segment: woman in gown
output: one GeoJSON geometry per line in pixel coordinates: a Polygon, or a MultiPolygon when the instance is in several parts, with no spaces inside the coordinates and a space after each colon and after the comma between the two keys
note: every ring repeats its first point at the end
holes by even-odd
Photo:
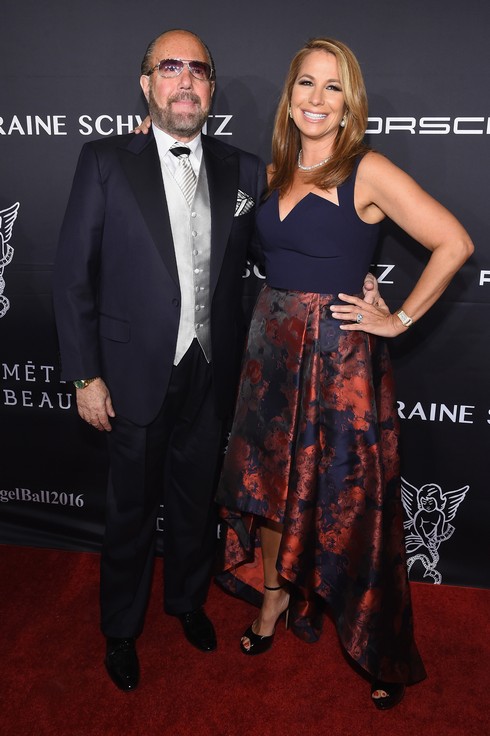
{"type": "Polygon", "coordinates": [[[370,676],[372,702],[380,709],[390,708],[402,699],[406,685],[421,681],[426,674],[413,637],[412,612],[405,557],[398,454],[398,430],[391,369],[385,343],[377,338],[396,337],[427,312],[474,249],[470,239],[458,220],[385,157],[370,150],[362,143],[367,125],[367,99],[361,72],[355,56],[344,44],[330,39],[313,39],[293,58],[276,116],[268,195],[258,214],[258,229],[265,257],[266,283],[258,298],[249,332],[236,409],[217,497],[225,523],[225,572],[217,578],[228,591],[261,605],[259,615],[240,639],[244,654],[261,654],[271,647],[277,619],[291,607],[293,632],[307,641],[315,641],[320,634],[322,604],[328,604],[344,651],[370,676]],[[384,304],[367,304],[359,295],[377,243],[379,223],[387,215],[431,252],[427,265],[399,312],[391,314],[384,304]]]}

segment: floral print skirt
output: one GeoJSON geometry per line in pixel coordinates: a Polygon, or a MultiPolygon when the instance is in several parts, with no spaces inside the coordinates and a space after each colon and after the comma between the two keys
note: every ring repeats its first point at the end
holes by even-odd
{"type": "Polygon", "coordinates": [[[398,455],[398,429],[391,368],[385,343],[360,331],[341,331],[339,322],[330,316],[329,305],[337,300],[335,296],[269,288],[266,284],[261,291],[253,315],[243,365],[236,410],[217,496],[224,528],[223,571],[216,579],[226,590],[260,605],[263,579],[260,549],[260,526],[265,518],[284,525],[276,569],[291,583],[293,601],[293,632],[309,642],[319,638],[324,610],[328,609],[334,620],[341,643],[352,659],[372,676],[387,681],[413,683],[425,678],[424,668],[413,638],[412,610],[406,569],[398,455]]]}

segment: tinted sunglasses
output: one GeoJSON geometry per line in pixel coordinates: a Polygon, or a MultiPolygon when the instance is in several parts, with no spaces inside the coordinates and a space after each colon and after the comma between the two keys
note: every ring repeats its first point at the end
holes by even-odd
{"type": "Polygon", "coordinates": [[[186,65],[191,74],[197,79],[203,81],[207,81],[211,79],[214,71],[208,63],[196,60],[174,59],[163,59],[150,70],[147,75],[150,76],[156,69],[160,77],[167,78],[178,77],[181,73],[186,65]]]}

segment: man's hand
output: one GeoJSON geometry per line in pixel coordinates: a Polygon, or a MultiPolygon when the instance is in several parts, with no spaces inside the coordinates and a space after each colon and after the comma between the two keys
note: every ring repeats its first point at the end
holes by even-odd
{"type": "Polygon", "coordinates": [[[98,378],[82,389],[76,389],[76,396],[78,411],[81,418],[89,424],[100,431],[106,431],[110,432],[112,428],[108,417],[115,417],[115,413],[113,407],[109,391],[105,383],[102,378],[98,378]]]}
{"type": "Polygon", "coordinates": [[[388,315],[389,314],[389,310],[386,304],[382,298],[379,291],[378,282],[372,273],[368,273],[365,277],[363,287],[363,291],[364,301],[370,304],[372,304],[383,310],[384,309],[388,315]]]}

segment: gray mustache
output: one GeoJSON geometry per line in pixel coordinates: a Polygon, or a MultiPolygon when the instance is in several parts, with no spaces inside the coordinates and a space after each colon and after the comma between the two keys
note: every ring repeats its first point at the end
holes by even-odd
{"type": "Polygon", "coordinates": [[[182,92],[169,98],[168,101],[170,104],[171,102],[188,100],[200,105],[201,100],[198,96],[191,92],[182,92]]]}

